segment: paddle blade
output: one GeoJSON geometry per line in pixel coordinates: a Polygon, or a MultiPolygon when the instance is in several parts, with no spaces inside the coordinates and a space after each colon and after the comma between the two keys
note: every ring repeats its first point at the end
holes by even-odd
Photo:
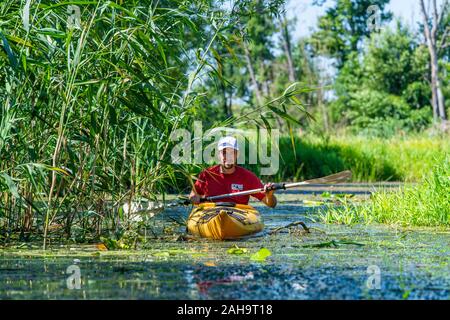
{"type": "Polygon", "coordinates": [[[305,184],[322,184],[339,183],[347,181],[351,178],[352,174],[350,170],[346,170],[338,173],[323,177],[304,181],[305,184]]]}

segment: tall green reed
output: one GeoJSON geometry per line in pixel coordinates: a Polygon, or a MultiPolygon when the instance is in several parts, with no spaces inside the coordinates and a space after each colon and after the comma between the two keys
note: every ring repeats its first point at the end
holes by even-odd
{"type": "MultiPolygon", "coordinates": [[[[72,240],[84,240],[108,230],[118,230],[128,218],[114,208],[139,196],[153,199],[159,194],[185,186],[191,176],[194,165],[178,165],[171,163],[169,151],[173,143],[168,137],[178,128],[189,128],[197,113],[202,92],[197,92],[197,85],[203,78],[220,75],[210,51],[213,43],[226,44],[228,40],[226,31],[239,19],[239,12],[221,12],[210,0],[187,1],[89,1],[75,0],[70,2],[43,0],[21,2],[7,0],[0,3],[0,198],[0,237],[7,241],[18,232],[23,241],[43,234],[45,248],[49,241],[56,241],[62,236],[72,240]]],[[[263,108],[274,108],[282,117],[286,103],[295,103],[296,84],[279,98],[268,102],[263,108]]],[[[245,4],[237,2],[236,8],[245,9],[245,4]]],[[[239,120],[251,122],[254,115],[239,120]]],[[[218,125],[234,123],[232,118],[218,125]]]]}
{"type": "MultiPolygon", "coordinates": [[[[3,150],[0,171],[3,175],[2,192],[2,209],[7,209],[11,218],[15,209],[16,219],[7,219],[10,228],[29,231],[33,224],[25,226],[25,220],[36,220],[46,240],[49,226],[63,224],[69,234],[73,219],[86,220],[79,216],[79,212],[105,212],[105,200],[116,202],[131,200],[137,195],[149,196],[163,190],[165,181],[173,175],[175,169],[168,162],[167,154],[159,152],[169,148],[169,137],[172,130],[189,122],[189,112],[196,107],[196,92],[189,92],[205,61],[199,60],[192,76],[188,77],[190,66],[186,59],[196,49],[208,53],[207,40],[192,40],[202,37],[203,27],[213,22],[204,1],[189,8],[181,1],[163,5],[147,1],[129,1],[125,3],[94,1],[71,1],[71,6],[79,5],[81,16],[68,17],[68,4],[49,1],[32,2],[27,17],[30,26],[28,30],[21,25],[22,4],[7,0],[1,6],[1,33],[6,56],[2,58],[2,94],[2,145],[7,144],[9,150],[3,150]],[[40,170],[50,169],[49,175],[40,171],[40,176],[24,176],[19,167],[25,163],[45,164],[40,170]],[[30,203],[39,203],[39,210],[20,211],[26,206],[27,191],[31,194],[30,203]],[[69,18],[80,19],[80,27],[68,25],[69,18]],[[206,15],[195,21],[191,18],[194,13],[206,15]],[[15,124],[11,118],[15,113],[17,118],[15,124]]],[[[115,215],[110,223],[115,226],[119,221],[115,215]]]]}

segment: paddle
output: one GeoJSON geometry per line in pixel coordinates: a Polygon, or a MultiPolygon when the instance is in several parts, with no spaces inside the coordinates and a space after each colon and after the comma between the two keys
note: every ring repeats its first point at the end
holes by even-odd
{"type": "MultiPolygon", "coordinates": [[[[282,190],[310,184],[323,184],[338,183],[343,182],[347,180],[351,177],[351,171],[347,170],[338,173],[323,177],[294,183],[275,183],[271,190],[282,190]]],[[[262,192],[264,192],[264,188],[257,188],[259,189],[246,190],[246,191],[231,193],[220,195],[201,198],[202,203],[203,202],[217,200],[229,197],[246,195],[250,195],[262,192]]]]}
{"type": "MultiPolygon", "coordinates": [[[[327,184],[340,183],[348,180],[351,176],[351,171],[347,170],[338,173],[323,177],[294,183],[275,183],[272,190],[281,190],[293,188],[305,185],[318,184],[327,184]]],[[[189,199],[185,198],[165,205],[157,202],[146,202],[132,203],[131,207],[126,203],[123,207],[124,213],[151,212],[161,211],[166,208],[192,204],[189,199]]],[[[264,188],[259,188],[257,189],[247,190],[245,191],[225,194],[201,198],[201,202],[217,200],[229,197],[244,195],[250,195],[262,192],[264,192],[264,188]]]]}

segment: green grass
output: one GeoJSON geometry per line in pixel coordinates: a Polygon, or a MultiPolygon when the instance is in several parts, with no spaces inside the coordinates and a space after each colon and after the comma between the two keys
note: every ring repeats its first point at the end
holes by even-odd
{"type": "Polygon", "coordinates": [[[450,156],[441,163],[436,164],[431,173],[426,176],[421,183],[403,187],[399,190],[394,192],[382,191],[375,192],[367,202],[358,205],[347,200],[340,207],[331,207],[321,212],[321,217],[324,222],[329,223],[351,224],[356,223],[380,223],[405,227],[413,226],[436,227],[446,227],[450,226],[450,156]]]}
{"type": "MultiPolygon", "coordinates": [[[[399,181],[419,181],[430,172],[435,164],[442,163],[450,149],[450,138],[446,136],[429,137],[424,135],[402,137],[398,136],[388,139],[361,137],[347,135],[325,139],[312,136],[298,137],[294,138],[295,153],[293,149],[290,137],[280,137],[280,170],[276,175],[267,179],[278,181],[292,180],[296,181],[328,175],[340,171],[350,169],[353,174],[353,182],[399,181]]],[[[257,171],[257,166],[251,168],[257,171]]]]}

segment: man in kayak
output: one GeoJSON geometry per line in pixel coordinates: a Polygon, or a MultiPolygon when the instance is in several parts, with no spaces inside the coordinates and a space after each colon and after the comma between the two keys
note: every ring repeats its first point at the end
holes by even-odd
{"type": "MultiPolygon", "coordinates": [[[[220,163],[201,172],[190,195],[190,200],[195,203],[199,203],[201,197],[213,196],[255,189],[263,188],[266,191],[251,195],[272,208],[276,206],[277,200],[274,194],[273,183],[262,184],[258,177],[250,171],[237,165],[238,152],[239,150],[237,140],[233,137],[224,137],[219,140],[218,144],[218,148],[220,163]]],[[[243,195],[241,196],[234,196],[218,200],[218,202],[231,202],[239,204],[248,204],[250,195],[243,195]]]]}

